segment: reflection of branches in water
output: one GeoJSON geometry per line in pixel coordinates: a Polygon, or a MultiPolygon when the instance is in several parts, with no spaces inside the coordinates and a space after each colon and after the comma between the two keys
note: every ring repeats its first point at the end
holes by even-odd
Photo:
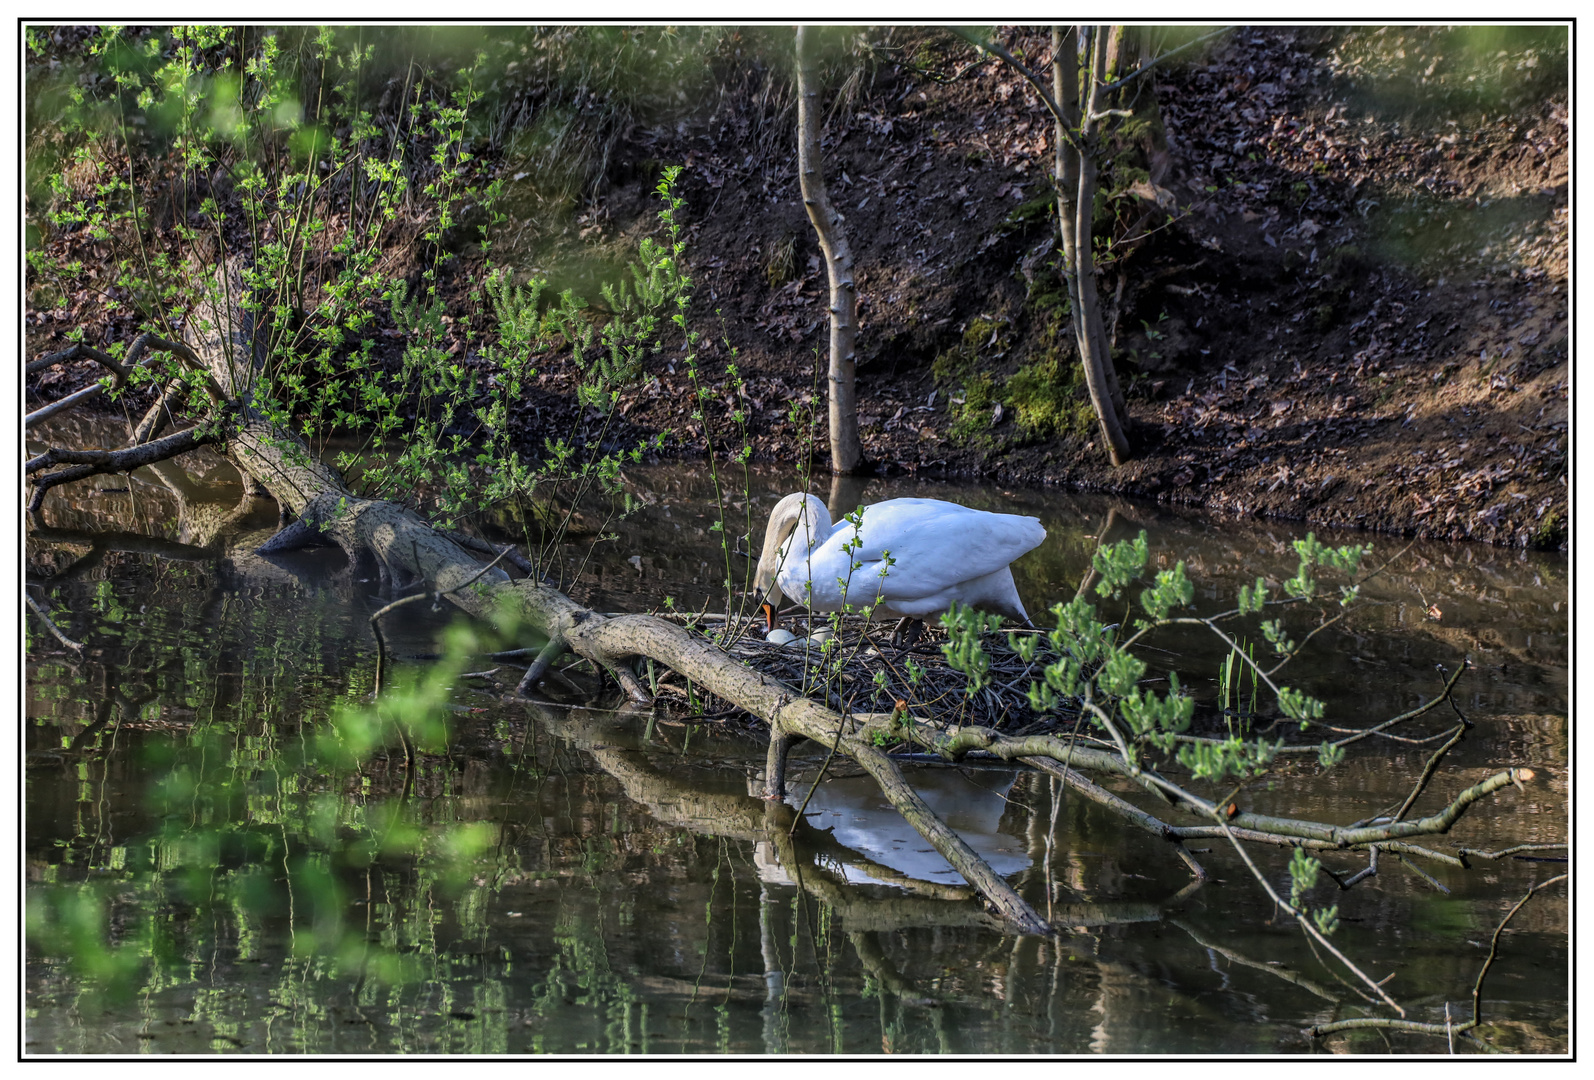
{"type": "MultiPolygon", "coordinates": [[[[870,860],[803,822],[789,804],[721,791],[657,769],[643,752],[616,745],[629,739],[617,714],[575,709],[566,712],[528,702],[527,713],[548,731],[580,748],[620,783],[628,798],[647,808],[654,819],[705,835],[767,843],[782,866],[802,869],[799,887],[835,910],[849,930],[892,930],[910,926],[971,926],[1002,932],[1004,921],[979,907],[974,889],[916,880],[870,860]],[[848,881],[843,873],[825,868],[827,863],[859,866],[877,880],[888,881],[901,892],[886,897],[848,881]]],[[[1056,910],[1062,925],[1109,925],[1157,919],[1161,908],[1156,903],[1060,904],[1056,910]]]]}
{"type": "Polygon", "coordinates": [[[264,493],[252,479],[246,475],[243,489],[237,502],[229,505],[214,500],[214,487],[196,485],[184,470],[171,461],[161,461],[150,467],[160,481],[177,499],[179,508],[179,538],[200,547],[209,547],[237,530],[261,504],[264,493]]]}
{"type": "Polygon", "coordinates": [[[27,605],[50,633],[64,646],[80,653],[84,648],[83,644],[68,637],[57,625],[47,609],[34,600],[32,596],[25,593],[24,598],[27,605]]]}
{"type": "MultiPolygon", "coordinates": [[[[983,908],[972,888],[916,881],[870,861],[802,822],[790,804],[720,791],[707,784],[668,774],[655,767],[645,752],[623,748],[628,739],[621,714],[531,705],[527,713],[551,734],[578,747],[620,783],[627,797],[645,808],[660,822],[704,834],[765,844],[777,863],[789,870],[798,897],[812,897],[846,934],[863,966],[881,989],[900,999],[898,1005],[929,1005],[938,996],[906,976],[886,957],[878,935],[912,927],[972,929],[990,933],[999,945],[1005,941],[1006,921],[983,908]],[[870,877],[896,886],[889,892],[848,881],[843,865],[864,869],[870,877]]],[[[764,1049],[773,1054],[786,1047],[783,1019],[791,969],[785,965],[771,921],[773,885],[761,885],[760,928],[765,970],[764,1049]]],[[[1058,925],[1078,928],[1158,921],[1166,905],[1177,905],[1196,885],[1192,883],[1163,903],[1145,902],[1055,904],[1050,912],[1058,925]]],[[[816,945],[815,963],[819,963],[818,940],[822,932],[811,915],[803,920],[816,945]]]]}
{"type": "Polygon", "coordinates": [[[53,528],[40,526],[30,529],[29,537],[40,542],[71,547],[87,546],[89,550],[64,567],[42,578],[39,584],[52,584],[81,579],[91,570],[101,565],[106,555],[113,552],[145,555],[175,561],[201,561],[214,560],[218,553],[207,548],[137,533],[53,528]]]}
{"type": "Polygon", "coordinates": [[[1449,1001],[1445,1003],[1446,1019],[1444,1023],[1414,1021],[1381,1017],[1356,1018],[1316,1025],[1308,1029],[1307,1034],[1315,1039],[1338,1032],[1365,1029],[1374,1029],[1415,1033],[1447,1038],[1454,1053],[1454,1040],[1459,1037],[1488,1052],[1503,1052],[1472,1033],[1482,1024],[1482,987],[1491,967],[1498,957],[1501,935],[1515,915],[1541,890],[1567,882],[1570,876],[1562,874],[1534,885],[1502,918],[1492,935],[1489,952],[1479,971],[1471,993],[1473,1007],[1471,1019],[1460,1023],[1453,1022],[1449,1013],[1449,1001]]]}
{"type": "Polygon", "coordinates": [[[1187,921],[1181,918],[1169,918],[1168,923],[1184,931],[1200,946],[1218,954],[1233,963],[1264,973],[1301,988],[1329,1002],[1338,1004],[1343,998],[1331,988],[1308,978],[1276,963],[1253,960],[1236,950],[1208,938],[1187,921]]]}

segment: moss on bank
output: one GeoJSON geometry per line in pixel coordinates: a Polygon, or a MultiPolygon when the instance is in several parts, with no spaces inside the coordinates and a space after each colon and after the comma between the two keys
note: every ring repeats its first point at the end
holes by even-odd
{"type": "Polygon", "coordinates": [[[1005,378],[982,368],[981,354],[988,348],[1003,346],[1004,321],[977,317],[968,322],[959,344],[941,353],[931,367],[936,383],[950,391],[952,423],[947,435],[953,443],[991,454],[1063,436],[1088,436],[1092,428],[1093,414],[1078,365],[1071,361],[1071,350],[1061,336],[1064,332],[1057,319],[1047,319],[1046,339],[1051,343],[1036,357],[1005,378]],[[1016,429],[1004,435],[996,430],[1010,416],[1016,429]]]}

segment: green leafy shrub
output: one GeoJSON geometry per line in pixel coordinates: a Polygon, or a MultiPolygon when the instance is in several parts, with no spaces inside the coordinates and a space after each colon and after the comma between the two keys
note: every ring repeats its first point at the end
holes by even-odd
{"type": "MultiPolygon", "coordinates": [[[[1149,665],[1134,652],[1151,631],[1176,623],[1197,623],[1217,634],[1231,650],[1218,674],[1226,682],[1237,680],[1236,669],[1241,665],[1283,716],[1306,730],[1322,722],[1323,703],[1272,677],[1301,647],[1284,633],[1281,619],[1261,621],[1262,634],[1274,644],[1280,659],[1267,668],[1219,626],[1221,622],[1260,614],[1264,609],[1317,601],[1321,590],[1316,576],[1326,571],[1354,577],[1369,547],[1327,547],[1310,535],[1294,544],[1300,559],[1296,576],[1283,583],[1283,598],[1270,600],[1263,584],[1242,589],[1238,607],[1208,618],[1187,614],[1196,594],[1182,562],[1144,579],[1150,549],[1144,531],[1135,540],[1103,546],[1093,556],[1097,596],[1117,602],[1131,586],[1140,586],[1139,603],[1146,617],[1107,626],[1084,595],[1052,607],[1053,628],[1047,633],[1008,634],[1008,647],[1027,663],[1041,668],[1028,688],[1029,705],[1037,713],[1076,708],[1133,768],[1153,758],[1176,761],[1198,778],[1216,783],[1229,778],[1244,780],[1266,772],[1282,744],[1243,736],[1231,730],[1225,738],[1197,737],[1190,733],[1195,702],[1181,687],[1177,672],[1168,672],[1166,694],[1146,686],[1149,665]]],[[[940,620],[950,639],[943,649],[950,665],[966,675],[970,695],[982,688],[990,664],[981,640],[995,626],[982,614],[955,606],[940,620]]],[[[1343,749],[1326,742],[1319,748],[1318,763],[1326,769],[1343,760],[1343,749]]],[[[1342,584],[1333,598],[1343,608],[1359,595],[1356,584],[1342,584]]]]}

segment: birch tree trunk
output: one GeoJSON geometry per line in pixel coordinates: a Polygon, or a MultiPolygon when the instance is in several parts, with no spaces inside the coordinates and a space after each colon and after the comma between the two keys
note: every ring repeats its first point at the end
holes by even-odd
{"type": "Polygon", "coordinates": [[[1093,27],[1071,31],[1058,27],[1053,30],[1053,93],[1061,118],[1054,118],[1055,172],[1057,187],[1059,228],[1064,251],[1064,274],[1071,306],[1076,342],[1103,443],[1115,467],[1130,458],[1132,450],[1127,431],[1127,412],[1113,367],[1102,314],[1091,241],[1093,207],[1099,179],[1097,164],[1088,149],[1100,122],[1091,119],[1097,100],[1096,68],[1105,62],[1106,44],[1093,27]],[[1091,83],[1081,116],[1077,35],[1084,33],[1091,83]]]}
{"type": "Polygon", "coordinates": [[[830,290],[829,314],[830,340],[828,385],[829,429],[832,473],[841,474],[857,471],[862,459],[857,426],[855,379],[855,346],[857,330],[857,302],[852,257],[841,219],[829,199],[822,173],[821,112],[813,34],[808,27],[798,27],[796,37],[798,68],[798,149],[800,185],[805,209],[816,231],[825,258],[830,290]]]}

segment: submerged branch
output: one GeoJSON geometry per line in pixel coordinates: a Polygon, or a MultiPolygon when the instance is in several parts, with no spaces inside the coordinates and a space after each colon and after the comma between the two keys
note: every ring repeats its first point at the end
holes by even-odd
{"type": "Polygon", "coordinates": [[[1533,886],[1511,909],[1503,918],[1492,935],[1489,954],[1482,967],[1472,990],[1473,1010],[1473,1024],[1481,1023],[1481,993],[1483,984],[1489,970],[1497,956],[1500,938],[1507,925],[1522,907],[1542,889],[1569,881],[1569,875],[1562,874],[1533,886]]]}

